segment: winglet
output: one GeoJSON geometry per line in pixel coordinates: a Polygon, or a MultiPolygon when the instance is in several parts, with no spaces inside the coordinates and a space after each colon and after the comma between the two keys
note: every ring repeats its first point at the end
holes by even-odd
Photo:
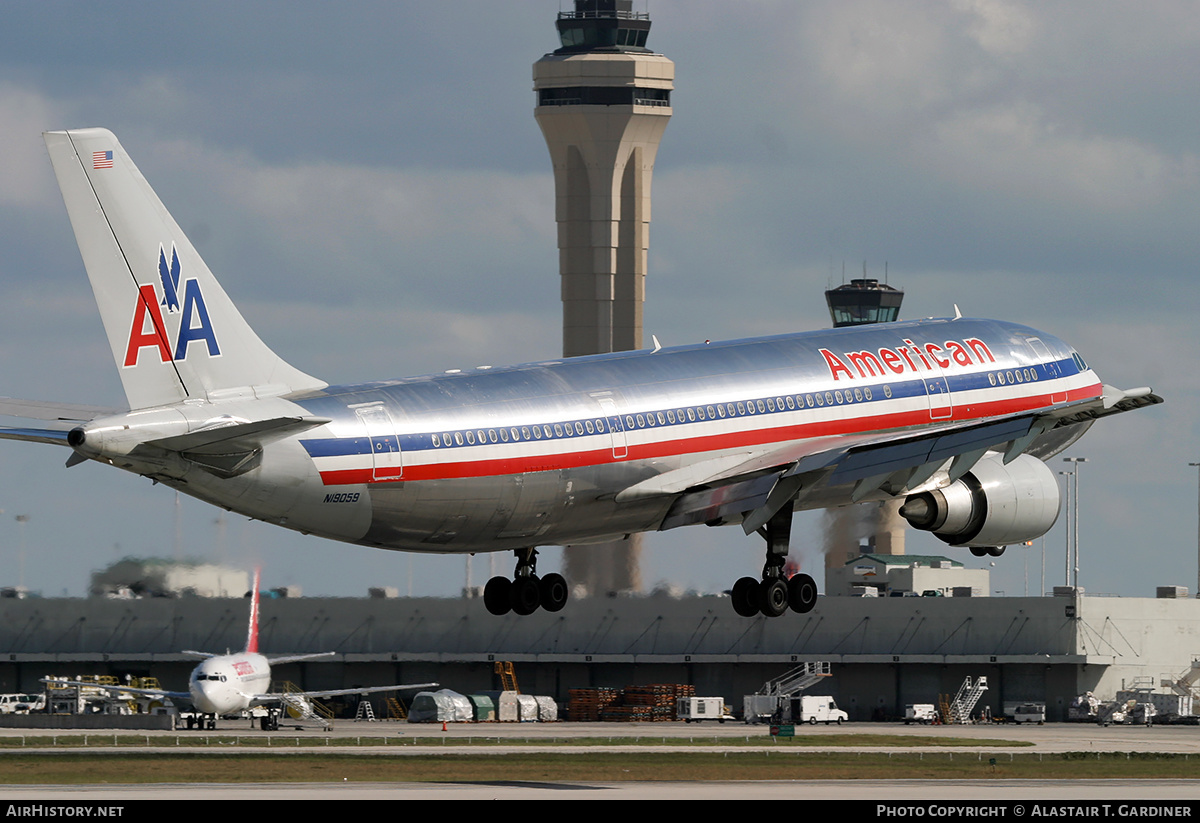
{"type": "Polygon", "coordinates": [[[246,653],[258,653],[259,589],[260,569],[256,568],[254,573],[251,596],[251,605],[246,649],[246,653]]]}

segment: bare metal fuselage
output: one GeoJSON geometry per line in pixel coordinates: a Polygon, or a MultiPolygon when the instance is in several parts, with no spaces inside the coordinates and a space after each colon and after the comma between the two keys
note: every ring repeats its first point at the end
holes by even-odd
{"type": "MultiPolygon", "coordinates": [[[[429,552],[472,552],[579,543],[706,520],[729,483],[775,482],[778,467],[859,443],[1097,397],[1102,385],[1065,343],[1025,327],[994,321],[956,319],[903,323],[582,358],[329,388],[289,397],[187,403],[94,421],[87,425],[89,456],[156,478],[196,497],[294,530],[382,548],[429,552]],[[290,416],[330,421],[265,445],[247,465],[224,477],[179,453],[146,448],[147,441],[241,421],[290,416]],[[694,510],[680,509],[687,494],[694,510]]],[[[802,494],[798,508],[815,508],[851,503],[851,486],[832,484],[802,494]]],[[[1083,432],[1081,426],[1043,436],[1042,452],[1054,451],[1083,432]]]]}

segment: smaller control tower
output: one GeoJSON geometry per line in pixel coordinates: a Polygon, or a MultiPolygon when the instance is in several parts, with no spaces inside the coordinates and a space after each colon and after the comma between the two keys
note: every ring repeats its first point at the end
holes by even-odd
{"type": "Polygon", "coordinates": [[[831,317],[835,328],[884,322],[892,322],[897,320],[904,293],[886,284],[880,284],[876,279],[852,279],[849,284],[827,290],[825,294],[831,317]]]}
{"type": "MultiPolygon", "coordinates": [[[[902,501],[892,501],[873,506],[856,506],[830,511],[826,543],[826,570],[837,569],[861,554],[860,539],[866,536],[870,553],[885,555],[904,555],[905,522],[898,512],[902,501]]],[[[866,277],[825,291],[825,295],[834,328],[897,321],[904,292],[866,277]]]]}

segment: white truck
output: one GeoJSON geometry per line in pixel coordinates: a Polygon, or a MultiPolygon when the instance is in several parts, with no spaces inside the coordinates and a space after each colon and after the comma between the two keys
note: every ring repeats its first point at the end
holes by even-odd
{"type": "Polygon", "coordinates": [[[46,704],[45,694],[0,694],[0,714],[27,714],[32,711],[36,712],[44,711],[46,704]]]}
{"type": "Polygon", "coordinates": [[[914,723],[927,725],[936,722],[938,718],[937,710],[934,704],[908,704],[905,708],[905,726],[914,723]]]}
{"type": "Polygon", "coordinates": [[[839,709],[832,696],[810,696],[802,695],[799,699],[799,715],[794,721],[798,723],[807,722],[812,725],[822,721],[827,725],[835,722],[839,724],[848,719],[847,713],[839,709]]]}
{"type": "Polygon", "coordinates": [[[1041,725],[1045,724],[1046,708],[1044,703],[1026,702],[1004,703],[1005,714],[1018,724],[1031,723],[1041,725]]]}
{"type": "Polygon", "coordinates": [[[721,723],[734,719],[729,713],[722,697],[678,697],[676,707],[676,717],[690,723],[705,720],[715,720],[721,723]]]}

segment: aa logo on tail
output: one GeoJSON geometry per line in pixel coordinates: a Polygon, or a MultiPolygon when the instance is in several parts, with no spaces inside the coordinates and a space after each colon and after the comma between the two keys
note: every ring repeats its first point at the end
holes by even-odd
{"type": "Polygon", "coordinates": [[[163,295],[161,300],[153,284],[141,285],[135,301],[124,366],[128,367],[137,366],[142,350],[148,348],[157,351],[161,363],[186,360],[190,343],[204,341],[209,356],[220,356],[220,351],[198,280],[194,278],[184,280],[181,292],[180,287],[181,266],[173,243],[169,264],[164,247],[160,245],[159,272],[163,295]],[[172,326],[177,325],[174,335],[169,335],[162,308],[172,320],[172,326]]]}

